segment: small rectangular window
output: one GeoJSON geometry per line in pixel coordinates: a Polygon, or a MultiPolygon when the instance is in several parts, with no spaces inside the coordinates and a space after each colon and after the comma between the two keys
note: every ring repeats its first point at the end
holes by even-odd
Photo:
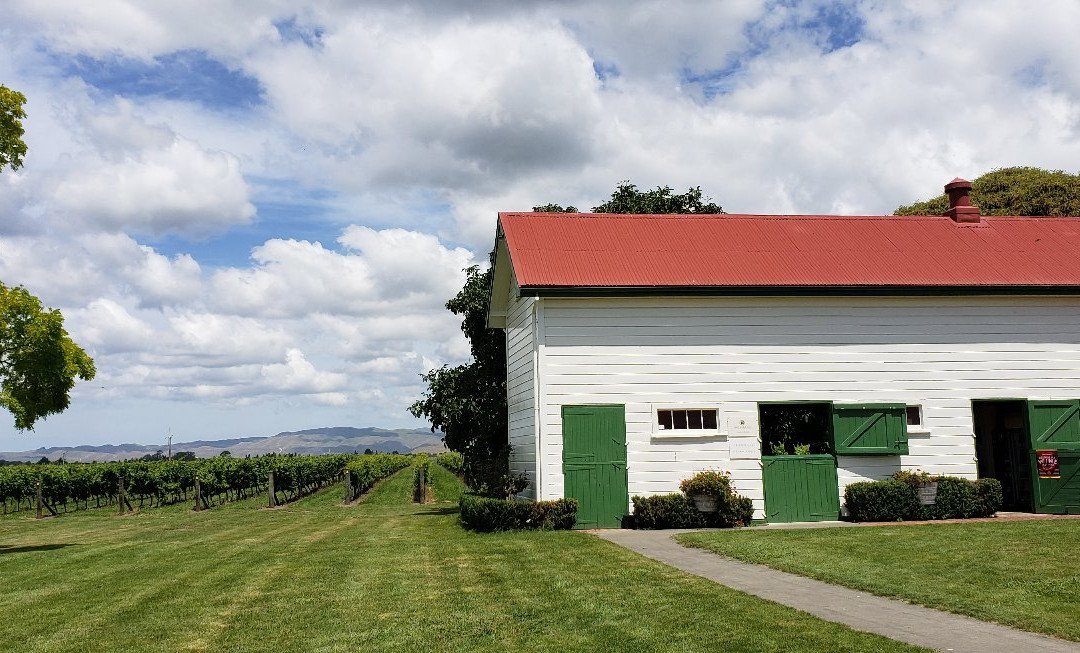
{"type": "Polygon", "coordinates": [[[717,409],[659,409],[657,413],[657,425],[659,430],[716,430],[718,421],[717,416],[717,409]]]}
{"type": "Polygon", "coordinates": [[[906,422],[907,426],[921,427],[923,422],[922,417],[922,407],[919,405],[908,405],[906,408],[906,422]]]}

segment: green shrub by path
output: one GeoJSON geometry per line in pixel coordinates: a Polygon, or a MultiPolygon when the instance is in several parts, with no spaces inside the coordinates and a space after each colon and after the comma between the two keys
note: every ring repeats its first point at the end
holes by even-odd
{"type": "Polygon", "coordinates": [[[917,519],[920,507],[917,491],[909,485],[901,481],[890,479],[879,481],[856,482],[845,486],[844,501],[851,521],[899,521],[917,519]]]}
{"type": "Polygon", "coordinates": [[[529,501],[513,499],[500,499],[485,497],[473,494],[462,494],[459,505],[461,522],[464,527],[479,532],[491,532],[530,529],[553,530],[563,530],[572,528],[576,520],[577,504],[576,499],[564,498],[551,501],[529,501]]]}
{"type": "Polygon", "coordinates": [[[705,548],[716,553],[876,594],[1080,642],[1080,556],[1080,519],[1047,520],[931,523],[866,527],[780,530],[752,529],[685,534],[676,537],[681,543],[705,548]]]}
{"type": "Polygon", "coordinates": [[[995,479],[981,479],[974,481],[954,477],[940,476],[935,478],[937,485],[937,493],[934,504],[921,505],[918,498],[918,492],[914,484],[894,479],[849,484],[845,489],[844,498],[845,506],[852,521],[863,522],[958,519],[992,516],[1001,508],[1002,492],[1000,482],[995,479]]]}
{"type": "Polygon", "coordinates": [[[988,517],[996,514],[1003,504],[1003,491],[1001,482],[996,479],[980,479],[975,482],[975,488],[979,504],[980,516],[984,516],[988,517]]]}
{"type": "Polygon", "coordinates": [[[721,501],[718,510],[709,512],[698,511],[691,499],[683,494],[674,494],[632,497],[633,510],[632,517],[633,527],[641,529],[696,528],[729,528],[750,523],[753,511],[751,499],[736,495],[731,496],[725,501],[721,501]]]}
{"type": "Polygon", "coordinates": [[[689,498],[679,493],[672,494],[632,497],[633,510],[632,515],[634,528],[643,529],[691,528],[700,528],[709,527],[708,518],[709,514],[698,511],[689,498]]]}
{"type": "Polygon", "coordinates": [[[647,529],[692,528],[728,528],[751,524],[753,508],[751,499],[737,494],[731,482],[730,473],[716,470],[703,470],[680,482],[683,494],[674,494],[632,497],[633,512],[631,520],[634,528],[647,529]],[[709,511],[699,511],[691,497],[695,495],[706,495],[716,500],[716,508],[709,511]]]}

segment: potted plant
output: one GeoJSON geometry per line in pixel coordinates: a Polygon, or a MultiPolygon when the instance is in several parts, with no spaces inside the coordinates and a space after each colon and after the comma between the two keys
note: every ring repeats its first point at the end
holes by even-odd
{"type": "Polygon", "coordinates": [[[937,486],[937,482],[936,477],[922,470],[917,469],[913,470],[899,470],[892,475],[892,479],[901,481],[910,485],[916,490],[920,505],[932,505],[936,502],[937,486]]]}
{"type": "Polygon", "coordinates": [[[726,496],[731,492],[730,477],[728,472],[705,470],[697,473],[689,478],[682,480],[679,486],[683,493],[693,501],[698,511],[705,512],[715,512],[719,506],[719,499],[726,496]]]}

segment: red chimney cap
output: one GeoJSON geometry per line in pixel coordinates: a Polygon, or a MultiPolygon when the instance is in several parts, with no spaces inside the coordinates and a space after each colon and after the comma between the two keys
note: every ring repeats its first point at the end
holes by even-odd
{"type": "Polygon", "coordinates": [[[970,189],[972,188],[972,184],[968,181],[958,177],[953,180],[944,186],[946,192],[951,190],[963,188],[970,189]]]}
{"type": "Polygon", "coordinates": [[[972,185],[968,180],[957,178],[945,185],[945,190],[949,200],[949,208],[945,213],[956,222],[974,224],[981,223],[979,207],[971,205],[970,196],[972,185]]]}

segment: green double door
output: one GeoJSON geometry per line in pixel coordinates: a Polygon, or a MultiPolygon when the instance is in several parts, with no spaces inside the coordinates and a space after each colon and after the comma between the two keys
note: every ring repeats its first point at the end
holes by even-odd
{"type": "Polygon", "coordinates": [[[623,405],[566,405],[562,409],[564,496],[578,500],[576,528],[618,528],[627,514],[629,505],[627,478],[625,410],[623,405]]]}

